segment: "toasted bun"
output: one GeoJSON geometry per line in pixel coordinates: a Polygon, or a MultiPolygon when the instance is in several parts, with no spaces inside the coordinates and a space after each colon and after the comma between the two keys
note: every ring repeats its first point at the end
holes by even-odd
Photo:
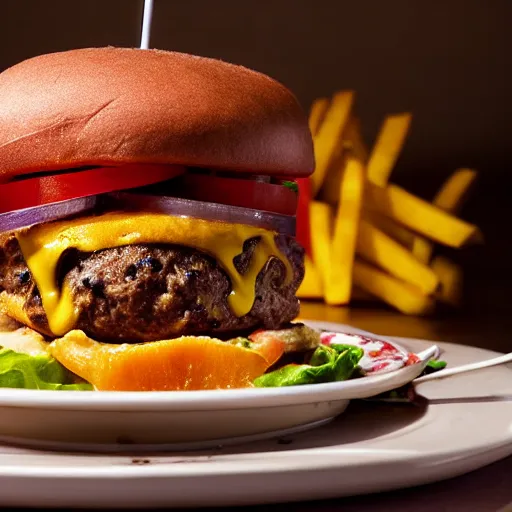
{"type": "Polygon", "coordinates": [[[76,50],[39,56],[20,63],[0,74],[0,183],[8,181],[19,174],[78,167],[86,165],[116,165],[126,163],[173,163],[271,175],[308,176],[314,169],[313,147],[306,117],[292,93],[280,84],[266,76],[244,68],[216,60],[171,52],[110,47],[76,50]]]}

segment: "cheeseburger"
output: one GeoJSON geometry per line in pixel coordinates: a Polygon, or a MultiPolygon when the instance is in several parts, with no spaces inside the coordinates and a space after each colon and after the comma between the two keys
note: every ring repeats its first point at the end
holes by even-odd
{"type": "Polygon", "coordinates": [[[44,55],[20,63],[0,74],[0,313],[16,325],[0,336],[0,344],[6,351],[12,338],[30,340],[38,355],[62,366],[71,378],[68,384],[84,383],[98,390],[172,390],[250,387],[256,378],[291,361],[301,361],[319,345],[319,336],[301,324],[291,324],[300,307],[295,294],[304,276],[304,250],[294,238],[298,194],[295,180],[308,177],[314,169],[313,145],[306,118],[295,97],[285,87],[265,75],[221,61],[165,51],[112,48],[93,48],[44,55]]]}

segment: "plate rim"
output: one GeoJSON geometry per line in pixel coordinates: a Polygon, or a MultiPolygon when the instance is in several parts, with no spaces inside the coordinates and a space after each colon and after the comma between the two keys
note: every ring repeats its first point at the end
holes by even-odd
{"type": "MultiPolygon", "coordinates": [[[[290,464],[290,459],[296,461],[303,455],[316,449],[306,449],[290,452],[290,457],[285,456],[276,460],[258,460],[256,465],[252,459],[241,461],[230,459],[223,461],[215,458],[212,464],[209,456],[203,455],[204,460],[185,460],[192,455],[183,454],[178,460],[149,465],[128,465],[112,464],[99,467],[94,465],[56,466],[41,465],[27,466],[21,464],[17,466],[8,466],[0,463],[0,478],[22,477],[36,479],[58,478],[65,480],[87,479],[134,480],[153,478],[171,478],[232,476],[241,475],[245,476],[284,472],[294,474],[306,472],[327,471],[348,466],[355,469],[364,467],[369,469],[390,463],[389,454],[393,454],[392,463],[437,464],[440,458],[447,461],[470,460],[485,453],[498,452],[502,454],[495,461],[512,455],[512,432],[508,439],[490,444],[483,442],[470,450],[463,448],[454,449],[439,445],[435,454],[417,452],[413,450],[389,450],[372,448],[371,454],[361,449],[343,450],[343,454],[334,452],[330,453],[315,453],[314,458],[308,453],[308,466],[294,464],[290,464]],[[347,451],[357,452],[357,458],[347,460],[347,451]]],[[[135,458],[145,458],[139,454],[98,454],[101,458],[118,457],[124,459],[135,458]]],[[[149,459],[159,455],[148,454],[149,459]]],[[[48,455],[47,451],[38,456],[48,455]]],[[[57,452],[48,452],[54,456],[57,452]]],[[[16,454],[18,458],[25,454],[16,454]]]]}

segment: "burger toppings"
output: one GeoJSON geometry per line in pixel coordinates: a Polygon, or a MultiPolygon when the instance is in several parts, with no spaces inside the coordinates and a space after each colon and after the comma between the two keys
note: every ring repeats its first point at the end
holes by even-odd
{"type": "Polygon", "coordinates": [[[355,334],[343,333],[323,333],[321,336],[322,343],[329,346],[344,344],[354,345],[361,348],[363,352],[362,358],[359,362],[360,367],[365,374],[389,372],[400,368],[404,366],[418,362],[418,360],[416,356],[397,346],[388,341],[355,334]]]}
{"type": "MultiPolygon", "coordinates": [[[[251,225],[291,236],[295,236],[295,217],[291,215],[285,215],[268,212],[258,209],[246,208],[229,205],[192,200],[174,196],[169,196],[152,188],[150,189],[140,189],[132,191],[124,191],[102,196],[99,205],[105,209],[125,211],[141,211],[191,217],[222,222],[251,225]]],[[[158,188],[165,188],[166,184],[160,184],[158,188]]]]}
{"type": "Polygon", "coordinates": [[[284,353],[305,352],[309,350],[313,350],[321,344],[321,340],[319,332],[301,323],[296,323],[289,327],[284,327],[278,330],[259,330],[253,333],[249,336],[250,340],[256,343],[269,339],[279,339],[284,345],[284,353]]]}
{"type": "Polygon", "coordinates": [[[97,342],[90,339],[81,331],[71,331],[66,336],[51,342],[49,352],[66,367],[95,386],[96,390],[111,391],[139,391],[192,390],[220,389],[250,387],[254,379],[262,374],[282,355],[283,346],[276,340],[246,348],[210,337],[193,336],[142,344],[130,344],[115,345],[97,342]]]}
{"type": "Polygon", "coordinates": [[[0,314],[0,332],[1,336],[0,353],[0,387],[11,388],[58,390],[89,390],[93,387],[88,383],[83,382],[48,353],[48,344],[40,334],[26,327],[20,327],[0,314]]]}
{"type": "MultiPolygon", "coordinates": [[[[0,352],[0,387],[55,390],[139,391],[168,391],[222,389],[252,387],[281,387],[342,381],[361,377],[369,373],[385,373],[388,369],[371,368],[367,373],[364,359],[370,357],[380,358],[383,354],[374,354],[359,346],[362,340],[364,346],[384,344],[388,352],[403,352],[401,348],[379,339],[342,333],[320,333],[302,324],[290,324],[282,329],[271,331],[258,330],[246,337],[242,336],[223,340],[208,336],[186,336],[150,343],[126,344],[111,344],[94,341],[79,330],[74,330],[49,343],[39,334],[28,328],[19,328],[10,321],[5,323],[0,314],[0,331],[4,330],[0,352]],[[302,333],[311,341],[299,348],[294,340],[302,333]],[[298,360],[294,363],[287,362],[286,350],[298,360]],[[344,339],[349,343],[337,343],[344,339]]],[[[417,362],[416,356],[409,354],[396,369],[417,362]]],[[[446,366],[445,362],[433,362],[425,372],[435,371],[446,366]]]]}
{"type": "Polygon", "coordinates": [[[274,183],[261,182],[257,176],[240,179],[217,176],[214,171],[195,171],[181,166],[165,165],[126,165],[118,167],[77,170],[33,176],[25,176],[15,181],[0,185],[0,232],[6,232],[89,212],[109,211],[114,210],[159,212],[174,215],[183,215],[221,221],[253,225],[291,235],[295,234],[295,212],[297,201],[294,193],[274,178],[274,183]]]}
{"type": "Polygon", "coordinates": [[[345,345],[334,345],[330,346],[319,346],[312,354],[307,364],[289,364],[271,372],[262,375],[255,379],[254,384],[257,387],[279,387],[330,382],[342,381],[350,379],[358,367],[358,364],[363,355],[363,350],[355,346],[345,345]]]}
{"type": "Polygon", "coordinates": [[[280,182],[276,179],[274,183],[259,181],[266,177],[250,176],[244,179],[225,176],[212,175],[196,172],[188,172],[170,184],[169,194],[194,200],[215,203],[260,210],[285,215],[295,215],[297,208],[297,193],[293,190],[295,183],[290,181],[280,182]]]}
{"type": "Polygon", "coordinates": [[[29,226],[61,219],[76,215],[90,213],[94,211],[98,201],[98,195],[89,197],[79,198],[46,205],[38,206],[6,213],[0,213],[0,232],[8,232],[20,229],[29,226]]]}
{"type": "Polygon", "coordinates": [[[291,190],[297,195],[298,195],[299,191],[299,187],[297,182],[293,181],[288,181],[286,180],[282,182],[282,185],[291,190]]]}
{"type": "Polygon", "coordinates": [[[185,167],[172,165],[144,165],[132,164],[113,167],[94,168],[85,170],[69,170],[56,173],[47,173],[32,175],[24,175],[8,183],[0,183],[0,214],[40,206],[127,189],[137,188],[171,179],[185,172],[185,167]]]}
{"type": "Polygon", "coordinates": [[[76,383],[76,377],[56,360],[48,354],[34,355],[29,355],[8,349],[0,349],[0,387],[9,388],[39,389],[48,390],[73,390],[78,391],[87,390],[91,390],[92,386],[88,383],[76,383]]]}

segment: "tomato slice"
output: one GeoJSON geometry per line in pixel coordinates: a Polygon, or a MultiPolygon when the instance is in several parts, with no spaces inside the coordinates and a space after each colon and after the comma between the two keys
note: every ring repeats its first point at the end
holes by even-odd
{"type": "Polygon", "coordinates": [[[4,213],[57,202],[116,191],[135,188],[153,184],[171,179],[185,172],[185,167],[173,165],[139,164],[128,164],[123,166],[113,167],[105,167],[46,176],[35,177],[0,185],[0,213],[4,213]]]}
{"type": "Polygon", "coordinates": [[[310,231],[310,218],[309,211],[311,199],[311,182],[309,178],[296,179],[299,189],[299,193],[298,200],[296,238],[299,243],[304,247],[308,256],[312,258],[311,234],[310,231]]]}
{"type": "Polygon", "coordinates": [[[273,333],[274,332],[260,329],[252,333],[249,338],[253,344],[251,348],[262,355],[270,366],[271,366],[279,360],[283,354],[286,346],[285,342],[273,333]]]}
{"type": "MultiPolygon", "coordinates": [[[[297,208],[297,193],[282,184],[271,184],[248,179],[227,178],[209,175],[189,173],[180,178],[179,195],[183,198],[260,210],[286,215],[295,216],[297,208]]],[[[173,185],[172,195],[176,194],[176,189],[173,185]]]]}

